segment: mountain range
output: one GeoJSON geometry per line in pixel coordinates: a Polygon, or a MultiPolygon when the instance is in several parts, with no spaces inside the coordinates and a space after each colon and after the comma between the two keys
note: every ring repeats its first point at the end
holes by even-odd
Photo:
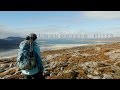
{"type": "Polygon", "coordinates": [[[16,49],[18,49],[20,42],[24,40],[24,38],[20,37],[14,37],[10,36],[12,37],[8,37],[4,39],[0,39],[0,51],[3,50],[16,49]]]}
{"type": "MultiPolygon", "coordinates": [[[[12,37],[3,38],[5,39],[0,39],[0,51],[2,51],[14,49],[18,49],[19,47],[20,42],[24,40],[25,38],[20,37],[16,37],[10,36],[12,37]]],[[[69,44],[73,43],[71,44],[75,43],[75,41],[77,40],[67,39],[69,40],[61,39],[49,39],[51,40],[48,39],[46,40],[37,40],[40,41],[45,41],[41,43],[45,43],[43,44],[47,43],[52,44],[57,44],[55,43],[60,44],[64,44],[65,43],[69,44]]],[[[78,38],[77,41],[79,41],[79,42],[77,43],[90,42],[99,41],[104,42],[119,41],[120,41],[120,37],[114,37],[112,38],[103,38],[99,39],[101,38],[96,39],[92,39],[86,38],[88,39],[83,39],[83,41],[80,40],[80,41],[79,40],[78,38]]]]}

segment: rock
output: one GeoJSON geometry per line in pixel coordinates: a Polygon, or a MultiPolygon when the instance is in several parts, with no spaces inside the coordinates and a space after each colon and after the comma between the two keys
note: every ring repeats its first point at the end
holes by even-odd
{"type": "Polygon", "coordinates": [[[14,66],[14,64],[12,62],[9,66],[9,68],[15,67],[14,66]]]}
{"type": "Polygon", "coordinates": [[[57,56],[61,56],[63,54],[55,54],[53,55],[48,55],[46,58],[46,60],[50,60],[57,57],[57,56]]]}
{"type": "Polygon", "coordinates": [[[116,52],[114,53],[120,53],[120,49],[118,49],[114,51],[116,52]]]}
{"type": "Polygon", "coordinates": [[[79,54],[82,56],[88,57],[89,56],[93,56],[90,54],[79,54]]]}
{"type": "Polygon", "coordinates": [[[62,65],[62,67],[67,67],[68,65],[68,63],[63,62],[62,65]]]}
{"type": "Polygon", "coordinates": [[[53,58],[53,56],[52,55],[48,55],[46,58],[46,60],[49,60],[53,58]]]}
{"type": "Polygon", "coordinates": [[[49,66],[50,68],[55,69],[53,68],[57,67],[58,62],[56,61],[54,61],[50,63],[49,66]]]}
{"type": "Polygon", "coordinates": [[[68,73],[72,71],[73,70],[64,70],[63,73],[68,73]]]}
{"type": "Polygon", "coordinates": [[[100,79],[102,77],[98,76],[94,76],[90,74],[88,74],[87,77],[89,77],[91,79],[100,79]]]}
{"type": "Polygon", "coordinates": [[[88,74],[87,77],[91,78],[94,77],[90,74],[88,74]]]}
{"type": "Polygon", "coordinates": [[[79,52],[77,50],[73,52],[71,56],[76,57],[77,57],[79,56],[79,52]]]}
{"type": "Polygon", "coordinates": [[[116,73],[114,75],[120,76],[120,69],[116,69],[114,72],[116,73]]]}
{"type": "Polygon", "coordinates": [[[6,68],[0,68],[0,73],[1,73],[7,70],[4,69],[6,68]]]}
{"type": "Polygon", "coordinates": [[[95,49],[96,51],[100,51],[102,49],[100,47],[96,47],[95,49]]]}
{"type": "Polygon", "coordinates": [[[101,79],[101,77],[99,76],[93,76],[93,79],[101,79]]]}
{"type": "Polygon", "coordinates": [[[116,50],[115,50],[105,53],[105,55],[108,55],[111,60],[120,60],[120,49],[116,50]]]}
{"type": "Polygon", "coordinates": [[[44,68],[48,68],[49,67],[48,63],[47,65],[44,65],[44,68]]]}
{"type": "Polygon", "coordinates": [[[120,79],[120,75],[114,74],[113,75],[113,79],[120,79]]]}
{"type": "Polygon", "coordinates": [[[6,79],[8,78],[11,77],[11,75],[7,75],[3,78],[6,79]]]}
{"type": "Polygon", "coordinates": [[[63,70],[64,68],[65,67],[61,67],[60,70],[63,70]]]}
{"type": "Polygon", "coordinates": [[[57,75],[57,77],[60,79],[76,79],[78,73],[74,72],[76,71],[70,70],[66,70],[62,72],[59,72],[57,75]]]}
{"type": "Polygon", "coordinates": [[[98,62],[98,67],[104,67],[109,66],[109,64],[102,62],[98,62]]]}
{"type": "Polygon", "coordinates": [[[105,53],[105,55],[109,55],[109,56],[113,54],[114,52],[115,54],[115,50],[105,53]]]}
{"type": "Polygon", "coordinates": [[[113,79],[112,75],[108,74],[103,74],[103,78],[101,79],[113,79]]]}
{"type": "Polygon", "coordinates": [[[44,71],[44,76],[47,77],[45,76],[50,76],[50,72],[48,71],[44,71]]]}
{"type": "Polygon", "coordinates": [[[120,53],[113,53],[113,54],[109,56],[112,60],[120,60],[120,53]]]}
{"type": "Polygon", "coordinates": [[[0,67],[3,68],[8,68],[10,66],[7,64],[0,64],[0,67]]]}
{"type": "Polygon", "coordinates": [[[98,66],[98,62],[92,62],[93,66],[93,67],[97,67],[98,66]]]}
{"type": "Polygon", "coordinates": [[[87,68],[87,72],[92,74],[94,70],[93,68],[89,68],[88,70],[87,68]]]}
{"type": "Polygon", "coordinates": [[[50,70],[49,66],[48,68],[44,68],[44,71],[49,71],[50,70]]]}
{"type": "Polygon", "coordinates": [[[55,76],[59,73],[52,72],[51,74],[50,72],[50,76],[55,76]]]}
{"type": "Polygon", "coordinates": [[[120,61],[113,64],[116,66],[119,66],[120,68],[120,61]]]}
{"type": "Polygon", "coordinates": [[[57,75],[58,77],[63,75],[61,74],[64,72],[59,72],[57,75]]]}
{"type": "Polygon", "coordinates": [[[97,68],[100,73],[101,71],[101,75],[103,73],[109,73],[110,74],[114,72],[114,70],[110,67],[112,66],[108,66],[106,67],[101,67],[97,68]]]}
{"type": "Polygon", "coordinates": [[[98,66],[98,62],[94,62],[91,61],[87,62],[86,62],[78,65],[81,67],[85,70],[87,70],[89,73],[88,69],[93,68],[98,66]]]}
{"type": "Polygon", "coordinates": [[[94,70],[93,73],[94,75],[98,75],[100,73],[96,70],[94,70]]]}
{"type": "Polygon", "coordinates": [[[76,78],[79,73],[77,71],[73,70],[71,72],[72,76],[73,74],[73,79],[77,79],[76,78]]]}
{"type": "Polygon", "coordinates": [[[82,79],[80,77],[76,77],[76,79],[82,79]]]}
{"type": "Polygon", "coordinates": [[[14,67],[9,69],[4,72],[0,73],[0,77],[3,77],[10,74],[11,75],[15,73],[17,70],[18,72],[18,68],[14,67]]]}

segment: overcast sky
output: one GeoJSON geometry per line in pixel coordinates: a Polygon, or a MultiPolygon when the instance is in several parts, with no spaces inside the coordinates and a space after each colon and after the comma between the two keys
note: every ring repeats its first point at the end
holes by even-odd
{"type": "Polygon", "coordinates": [[[0,38],[4,38],[10,36],[24,36],[32,32],[37,33],[35,34],[44,33],[82,33],[92,34],[97,33],[107,34],[112,34],[115,36],[120,36],[120,11],[0,11],[0,38]]]}

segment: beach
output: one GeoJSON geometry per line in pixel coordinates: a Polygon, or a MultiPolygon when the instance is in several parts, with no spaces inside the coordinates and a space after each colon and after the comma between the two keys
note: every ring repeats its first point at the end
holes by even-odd
{"type": "MultiPolygon", "coordinates": [[[[48,50],[41,52],[41,56],[44,67],[45,74],[45,78],[48,79],[120,79],[120,43],[111,43],[109,44],[103,44],[85,45],[80,46],[78,45],[71,45],[67,46],[70,48],[65,48],[66,45],[62,45],[60,48],[60,45],[56,46],[58,48],[54,50],[48,50]],[[74,46],[76,47],[73,47],[74,46]]],[[[0,69],[1,67],[0,74],[0,78],[3,79],[23,79],[23,75],[22,74],[15,65],[16,59],[16,57],[12,57],[10,58],[6,58],[0,59],[0,69]]]]}
{"type": "MultiPolygon", "coordinates": [[[[56,50],[68,48],[76,47],[83,46],[95,45],[102,44],[106,44],[104,43],[98,43],[94,44],[53,44],[49,46],[49,45],[45,47],[44,46],[40,46],[40,50],[41,52],[49,50],[56,50]]],[[[3,58],[8,58],[17,56],[18,50],[20,49],[12,49],[14,50],[3,51],[5,52],[0,52],[0,59],[3,58]]]]}

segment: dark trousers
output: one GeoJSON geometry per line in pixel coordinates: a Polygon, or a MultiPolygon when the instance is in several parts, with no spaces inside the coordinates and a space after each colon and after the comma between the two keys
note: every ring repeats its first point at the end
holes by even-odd
{"type": "Polygon", "coordinates": [[[42,73],[42,72],[39,71],[39,72],[33,75],[24,75],[24,78],[27,79],[45,79],[45,78],[42,73]]]}

